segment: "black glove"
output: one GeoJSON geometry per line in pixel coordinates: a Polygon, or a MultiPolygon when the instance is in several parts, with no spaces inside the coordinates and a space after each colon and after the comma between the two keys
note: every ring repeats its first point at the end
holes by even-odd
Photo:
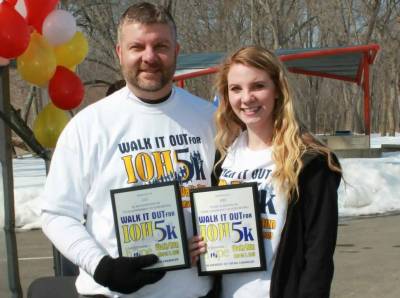
{"type": "Polygon", "coordinates": [[[103,257],[99,263],[94,273],[94,280],[101,285],[109,288],[110,290],[126,294],[132,293],[138,290],[145,285],[154,283],[160,280],[165,275],[165,271],[156,271],[141,270],[141,268],[149,266],[157,262],[158,258],[155,254],[136,257],[119,257],[114,259],[109,256],[103,257]]]}

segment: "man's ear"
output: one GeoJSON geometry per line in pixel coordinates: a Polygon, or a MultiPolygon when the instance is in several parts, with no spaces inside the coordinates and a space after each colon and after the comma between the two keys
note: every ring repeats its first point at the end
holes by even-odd
{"type": "Polygon", "coordinates": [[[115,50],[116,48],[117,57],[118,55],[120,66],[121,64],[121,57],[122,59],[121,47],[119,43],[117,44],[115,50]]]}
{"type": "Polygon", "coordinates": [[[178,56],[180,49],[180,44],[178,43],[177,42],[175,52],[176,56],[178,56]]]}

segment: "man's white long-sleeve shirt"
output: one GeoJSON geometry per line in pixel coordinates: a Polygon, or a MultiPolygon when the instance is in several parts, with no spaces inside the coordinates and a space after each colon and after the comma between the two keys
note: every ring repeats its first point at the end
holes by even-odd
{"type": "Polygon", "coordinates": [[[44,192],[42,211],[43,231],[63,254],[81,268],[76,284],[79,294],[101,294],[113,297],[198,297],[206,294],[212,285],[208,277],[199,277],[195,268],[168,272],[159,282],[144,287],[131,295],[123,295],[113,292],[95,282],[92,277],[99,262],[104,255],[118,257],[118,251],[111,203],[110,190],[144,184],[160,180],[168,175],[165,163],[155,156],[161,152],[163,157],[171,160],[175,173],[179,174],[184,169],[191,179],[181,185],[182,201],[188,238],[193,236],[188,188],[210,185],[210,178],[213,165],[215,148],[213,143],[214,131],[212,118],[215,108],[209,103],[194,96],[182,89],[174,87],[170,98],[160,104],[147,104],[138,99],[125,87],[106,98],[84,109],[73,118],[60,136],[52,161],[44,192]],[[152,167],[153,171],[148,171],[148,167],[152,167]]]}

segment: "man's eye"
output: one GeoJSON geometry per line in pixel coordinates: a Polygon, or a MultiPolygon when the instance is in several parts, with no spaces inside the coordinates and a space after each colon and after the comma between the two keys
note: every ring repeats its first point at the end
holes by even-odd
{"type": "Polygon", "coordinates": [[[157,45],[156,48],[160,50],[164,50],[168,49],[168,46],[164,44],[159,44],[161,45],[157,45]]]}
{"type": "Polygon", "coordinates": [[[143,49],[141,48],[144,48],[139,45],[131,45],[130,48],[132,50],[137,51],[143,49]]]}

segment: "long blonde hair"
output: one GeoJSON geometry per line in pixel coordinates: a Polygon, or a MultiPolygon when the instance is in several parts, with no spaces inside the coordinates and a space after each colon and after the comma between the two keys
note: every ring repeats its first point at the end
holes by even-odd
{"type": "Polygon", "coordinates": [[[221,154],[220,162],[225,158],[228,148],[239,135],[246,127],[244,123],[236,116],[229,103],[228,92],[228,81],[227,76],[232,65],[239,64],[252,67],[266,71],[275,85],[275,89],[277,93],[273,113],[274,121],[273,125],[272,144],[273,151],[272,158],[276,167],[273,177],[276,179],[279,190],[283,192],[289,200],[294,192],[299,193],[298,184],[298,178],[303,165],[302,158],[303,154],[307,151],[319,152],[327,157],[329,168],[340,173],[340,168],[332,160],[330,150],[319,142],[308,132],[301,132],[294,110],[292,93],[290,89],[285,68],[279,59],[272,52],[257,46],[248,46],[238,50],[227,58],[221,65],[216,77],[216,89],[220,98],[220,102],[215,117],[217,132],[215,139],[216,145],[221,154]]]}

